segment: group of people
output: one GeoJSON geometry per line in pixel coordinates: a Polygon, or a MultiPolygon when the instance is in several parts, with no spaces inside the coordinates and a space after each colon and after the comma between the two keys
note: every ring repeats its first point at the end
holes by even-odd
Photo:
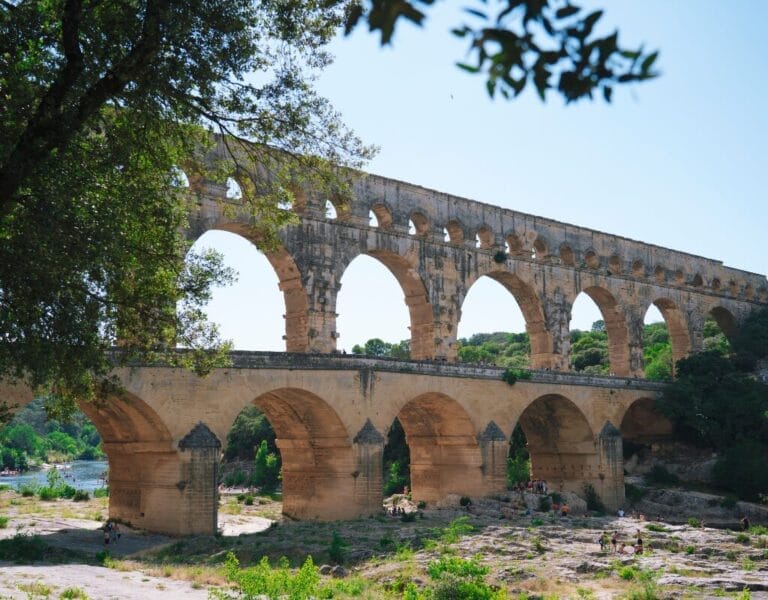
{"type": "MultiPolygon", "coordinates": [[[[601,552],[606,552],[610,551],[614,553],[623,554],[627,554],[627,543],[619,539],[619,535],[617,531],[613,531],[610,535],[607,531],[603,531],[598,540],[601,552]]],[[[641,555],[644,551],[643,540],[641,531],[638,531],[636,541],[632,548],[635,555],[641,555]]]]}
{"type": "Polygon", "coordinates": [[[548,494],[548,488],[547,481],[542,479],[536,479],[534,480],[529,480],[526,482],[519,482],[515,489],[520,492],[524,492],[526,491],[539,494],[548,494]]]}
{"type": "Polygon", "coordinates": [[[103,529],[104,538],[104,544],[107,545],[111,543],[116,544],[119,540],[122,534],[119,527],[118,523],[111,521],[107,521],[102,529],[103,529]]]}

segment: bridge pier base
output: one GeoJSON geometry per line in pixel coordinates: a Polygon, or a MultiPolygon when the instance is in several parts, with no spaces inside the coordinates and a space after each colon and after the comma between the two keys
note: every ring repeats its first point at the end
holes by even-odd
{"type": "Polygon", "coordinates": [[[421,439],[408,437],[411,457],[411,473],[412,493],[414,501],[438,502],[450,494],[473,496],[484,495],[490,491],[487,487],[488,482],[483,475],[483,464],[474,438],[468,440],[463,436],[449,436],[437,437],[429,436],[421,439]]]}

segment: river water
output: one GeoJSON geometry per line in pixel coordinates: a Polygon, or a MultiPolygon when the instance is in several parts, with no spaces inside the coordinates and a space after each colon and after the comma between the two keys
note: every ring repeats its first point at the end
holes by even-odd
{"type": "MultiPolygon", "coordinates": [[[[79,460],[67,464],[71,465],[71,469],[64,469],[59,471],[63,481],[75,488],[91,492],[95,489],[105,487],[104,477],[108,467],[108,462],[95,460],[79,460]]],[[[0,484],[9,485],[14,488],[22,484],[28,484],[47,485],[47,469],[38,471],[30,471],[17,476],[0,477],[0,484]]]]}

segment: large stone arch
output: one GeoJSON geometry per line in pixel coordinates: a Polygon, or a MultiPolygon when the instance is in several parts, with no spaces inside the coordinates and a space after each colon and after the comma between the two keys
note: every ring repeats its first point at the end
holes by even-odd
{"type": "Polygon", "coordinates": [[[692,347],[688,324],[684,315],[675,302],[668,298],[657,298],[652,302],[659,310],[667,326],[672,350],[673,363],[677,363],[680,359],[685,358],[691,351],[692,347]]]}
{"type": "Polygon", "coordinates": [[[552,335],[547,327],[546,320],[542,303],[534,287],[516,274],[501,270],[492,270],[468,282],[467,290],[462,299],[462,304],[472,286],[482,277],[487,277],[501,284],[513,297],[517,303],[523,315],[526,325],[526,331],[529,335],[531,348],[531,368],[550,368],[552,364],[553,344],[552,335]]]}
{"type": "Polygon", "coordinates": [[[174,534],[187,533],[215,533],[215,507],[212,494],[216,484],[214,479],[203,483],[208,492],[205,503],[201,502],[195,485],[187,486],[191,479],[185,465],[190,465],[189,458],[178,451],[167,425],[152,407],[139,397],[126,391],[102,401],[80,402],[79,407],[93,423],[102,438],[102,447],[109,460],[109,518],[118,519],[146,529],[174,534]],[[192,516],[188,510],[196,503],[203,509],[192,516]]]}
{"type": "Polygon", "coordinates": [[[335,410],[320,397],[304,389],[287,387],[272,390],[256,397],[253,402],[266,416],[276,433],[276,443],[281,452],[282,462],[283,511],[286,516],[298,519],[332,520],[361,515],[350,513],[350,507],[356,494],[357,464],[349,434],[335,410]]]}
{"type": "Polygon", "coordinates": [[[301,271],[293,257],[284,246],[279,244],[267,251],[260,250],[258,242],[258,237],[253,228],[243,223],[231,222],[222,222],[211,225],[199,233],[198,237],[208,231],[216,230],[235,234],[252,243],[267,259],[274,270],[279,282],[279,288],[283,295],[285,307],[285,330],[284,339],[287,352],[309,352],[309,327],[308,322],[309,304],[308,293],[303,283],[301,271]]]}
{"type": "Polygon", "coordinates": [[[643,397],[635,400],[627,407],[623,415],[619,429],[624,440],[638,444],[649,444],[660,440],[669,439],[673,434],[673,423],[655,407],[655,400],[650,397],[643,397]]]}
{"type": "Polygon", "coordinates": [[[411,358],[415,360],[427,360],[435,357],[435,336],[433,307],[429,300],[427,288],[421,276],[415,267],[404,257],[390,250],[378,249],[371,249],[351,257],[344,266],[344,272],[354,259],[361,255],[370,256],[385,266],[392,274],[399,285],[404,295],[404,300],[409,312],[411,337],[411,358]]]}
{"type": "Polygon", "coordinates": [[[550,489],[573,492],[583,494],[585,484],[592,485],[608,508],[615,509],[623,502],[623,465],[620,433],[610,422],[606,421],[596,436],[586,416],[574,402],[560,394],[547,394],[532,401],[521,414],[518,421],[526,436],[528,450],[531,458],[532,478],[547,480],[550,489]]]}
{"type": "Polygon", "coordinates": [[[438,501],[448,494],[475,495],[484,488],[482,467],[483,463],[476,429],[465,409],[454,399],[444,394],[435,392],[422,394],[408,401],[396,415],[404,429],[411,456],[411,480],[413,497],[417,500],[438,501]]]}
{"type": "Polygon", "coordinates": [[[711,315],[717,323],[719,327],[728,340],[732,342],[738,330],[738,320],[730,310],[720,305],[717,305],[709,310],[709,315],[711,315]]]}
{"type": "Polygon", "coordinates": [[[590,286],[580,290],[591,298],[599,308],[604,320],[608,337],[610,369],[612,374],[618,376],[631,376],[629,338],[629,332],[626,318],[620,306],[612,293],[603,287],[597,286],[590,286]]]}

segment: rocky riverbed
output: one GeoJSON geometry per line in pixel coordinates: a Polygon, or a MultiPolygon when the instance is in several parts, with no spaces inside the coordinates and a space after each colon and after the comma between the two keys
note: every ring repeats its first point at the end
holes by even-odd
{"type": "MultiPolygon", "coordinates": [[[[0,563],[0,598],[59,597],[67,589],[80,589],[89,598],[207,598],[210,589],[226,586],[221,566],[227,553],[233,551],[244,565],[255,563],[263,554],[275,559],[284,554],[296,566],[310,553],[327,578],[342,577],[362,582],[353,593],[336,597],[399,598],[408,582],[421,589],[430,585],[429,565],[442,556],[474,557],[489,570],[485,578],[492,588],[505,590],[511,598],[712,598],[725,596],[768,600],[768,530],[754,526],[750,533],[712,527],[692,525],[673,515],[658,523],[650,510],[644,519],[572,515],[565,518],[532,510],[538,506],[539,496],[514,494],[494,500],[476,499],[467,507],[460,506],[459,498],[448,498],[441,508],[425,509],[408,518],[387,516],[334,523],[301,523],[266,519],[279,513],[279,503],[258,497],[253,506],[244,506],[232,498],[225,499],[220,519],[225,535],[176,540],[124,528],[124,536],[105,562],[97,517],[104,519],[104,500],[76,504],[68,501],[41,502],[7,491],[0,493],[0,514],[10,517],[0,539],[26,534],[31,540],[36,534],[44,546],[42,560],[13,559],[0,563]],[[599,548],[598,540],[603,532],[615,533],[620,541],[632,544],[639,535],[644,541],[644,554],[637,555],[599,548]],[[332,569],[330,549],[334,535],[343,541],[343,567],[332,569]]],[[[742,507],[719,507],[729,510],[734,523],[742,507]]],[[[661,505],[661,494],[652,501],[658,506],[677,507],[681,501],[661,505]]],[[[704,497],[702,508],[715,509],[704,497]]]]}

